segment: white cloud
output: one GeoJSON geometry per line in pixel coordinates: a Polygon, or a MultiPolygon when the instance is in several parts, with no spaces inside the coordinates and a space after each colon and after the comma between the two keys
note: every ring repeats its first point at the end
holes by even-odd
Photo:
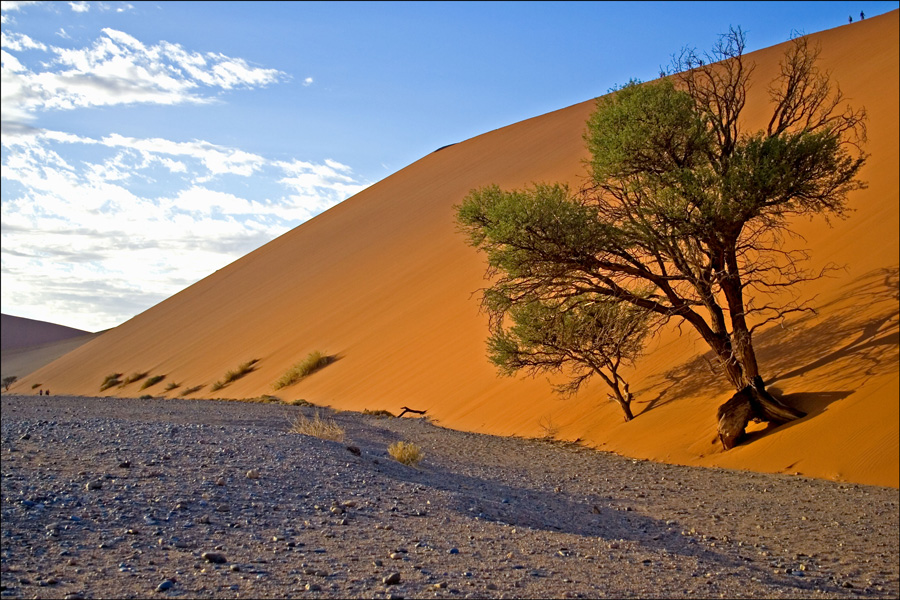
{"type": "Polygon", "coordinates": [[[312,77],[306,77],[303,82],[303,84],[305,87],[310,85],[315,82],[314,81],[312,77]]]}
{"type": "Polygon", "coordinates": [[[45,109],[66,109],[139,103],[170,105],[185,103],[205,103],[214,100],[207,88],[225,90],[260,87],[274,83],[286,75],[278,70],[252,66],[242,59],[229,57],[220,53],[201,53],[188,51],[179,45],[163,41],[154,45],[146,45],[128,33],[105,27],[102,36],[85,48],[67,48],[45,45],[20,34],[3,34],[3,118],[23,119],[45,109]],[[31,67],[12,54],[26,49],[42,50],[55,55],[54,59],[31,67]]]}
{"type": "Polygon", "coordinates": [[[76,1],[68,2],[73,12],[80,13],[87,13],[90,9],[90,4],[84,0],[76,1]]]}

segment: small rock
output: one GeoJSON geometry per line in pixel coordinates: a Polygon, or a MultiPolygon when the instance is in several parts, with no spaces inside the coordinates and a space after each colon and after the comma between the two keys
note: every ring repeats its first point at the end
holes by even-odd
{"type": "Polygon", "coordinates": [[[254,469],[249,469],[246,474],[246,477],[250,479],[258,479],[260,478],[260,474],[258,470],[254,469]]]}
{"type": "Polygon", "coordinates": [[[401,580],[401,576],[399,572],[394,572],[382,578],[383,583],[386,585],[394,585],[399,584],[401,580]]]}
{"type": "Polygon", "coordinates": [[[97,490],[102,488],[102,482],[98,481],[94,480],[96,481],[91,481],[85,484],[85,489],[89,491],[92,490],[97,490]]]}
{"type": "Polygon", "coordinates": [[[224,486],[226,482],[224,478],[222,477],[218,477],[215,482],[216,485],[219,486],[224,486]]]}
{"type": "Polygon", "coordinates": [[[310,583],[306,584],[305,589],[309,591],[321,591],[321,586],[317,584],[313,583],[310,583]]]}
{"type": "Polygon", "coordinates": [[[457,548],[452,548],[447,552],[450,554],[457,554],[459,553],[459,549],[457,548]]]}
{"type": "Polygon", "coordinates": [[[330,512],[335,515],[340,515],[344,514],[344,509],[339,506],[333,506],[330,508],[330,512]]]}
{"type": "Polygon", "coordinates": [[[156,588],[156,592],[162,592],[167,590],[173,587],[174,583],[171,579],[166,579],[159,584],[156,588]]]}
{"type": "Polygon", "coordinates": [[[129,468],[132,466],[131,465],[130,461],[125,460],[127,461],[123,461],[118,464],[118,468],[129,468]]]}
{"type": "Polygon", "coordinates": [[[223,554],[212,552],[205,552],[201,554],[201,558],[205,560],[210,563],[221,564],[227,562],[226,558],[223,554]]]}
{"type": "Polygon", "coordinates": [[[360,448],[350,445],[352,446],[347,446],[346,449],[351,453],[357,456],[361,456],[361,452],[360,448]]]}

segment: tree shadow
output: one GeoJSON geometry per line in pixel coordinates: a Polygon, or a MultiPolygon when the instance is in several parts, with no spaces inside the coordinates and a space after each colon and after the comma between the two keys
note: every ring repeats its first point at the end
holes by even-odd
{"type": "MultiPolygon", "coordinates": [[[[863,379],[895,370],[900,352],[900,269],[892,267],[872,271],[850,282],[844,294],[819,307],[820,311],[835,310],[824,320],[815,315],[807,315],[764,330],[754,335],[754,345],[767,386],[778,382],[783,385],[790,379],[812,374],[838,381],[844,390],[814,393],[794,393],[783,396],[785,403],[803,410],[813,416],[822,412],[818,407],[847,397],[863,379]]],[[[641,414],[664,405],[686,395],[725,396],[733,392],[713,354],[710,350],[663,374],[646,389],[640,391],[640,396],[656,395],[644,404],[641,414]]]]}

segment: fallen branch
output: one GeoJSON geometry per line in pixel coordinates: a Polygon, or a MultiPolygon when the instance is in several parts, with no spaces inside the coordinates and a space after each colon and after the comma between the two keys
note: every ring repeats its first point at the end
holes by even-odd
{"type": "Polygon", "coordinates": [[[417,410],[404,406],[402,411],[398,416],[398,418],[402,417],[404,414],[408,412],[423,415],[428,411],[424,410],[417,410]]]}

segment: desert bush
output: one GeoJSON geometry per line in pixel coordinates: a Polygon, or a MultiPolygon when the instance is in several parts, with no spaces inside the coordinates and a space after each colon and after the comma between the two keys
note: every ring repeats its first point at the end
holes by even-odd
{"type": "Polygon", "coordinates": [[[362,415],[373,416],[377,418],[390,417],[395,417],[395,415],[389,411],[381,409],[373,410],[368,409],[364,409],[362,415]]]}
{"type": "Polygon", "coordinates": [[[149,378],[141,385],[141,390],[145,389],[154,385],[165,379],[165,375],[158,375],[149,378]]]}
{"type": "Polygon", "coordinates": [[[198,391],[204,387],[204,385],[199,385],[183,390],[180,395],[180,396],[184,397],[192,394],[198,391]]]}
{"type": "Polygon", "coordinates": [[[104,391],[114,386],[118,385],[122,383],[120,379],[122,373],[111,373],[105,377],[100,387],[100,391],[104,391]]]}
{"type": "Polygon", "coordinates": [[[18,376],[10,376],[3,378],[2,382],[3,390],[8,391],[10,386],[16,381],[18,380],[18,376]]]}
{"type": "Polygon", "coordinates": [[[31,386],[32,391],[34,389],[36,389],[42,385],[41,383],[36,383],[31,386]]]}
{"type": "Polygon", "coordinates": [[[226,371],[226,373],[223,382],[224,386],[236,380],[241,378],[254,370],[254,366],[258,361],[258,359],[253,359],[241,364],[235,369],[226,371]]]}
{"type": "Polygon", "coordinates": [[[172,390],[180,386],[181,385],[175,382],[169,382],[166,387],[165,390],[167,392],[172,390]]]}
{"type": "Polygon", "coordinates": [[[291,401],[290,400],[290,404],[294,406],[309,407],[314,406],[313,404],[308,401],[304,399],[295,399],[291,401]]]}
{"type": "Polygon", "coordinates": [[[388,448],[389,455],[397,461],[410,466],[414,466],[424,458],[424,452],[416,444],[400,441],[391,444],[388,448]]]}
{"type": "Polygon", "coordinates": [[[130,375],[123,380],[121,385],[124,386],[129,384],[140,380],[145,378],[150,372],[135,372],[130,375]]]}
{"type": "Polygon", "coordinates": [[[217,381],[212,384],[211,388],[211,391],[217,391],[223,388],[226,384],[221,381],[217,381]]]}
{"type": "Polygon", "coordinates": [[[345,432],[343,428],[332,419],[323,419],[317,411],[312,419],[308,418],[301,413],[294,422],[291,427],[292,432],[328,440],[338,441],[339,442],[343,441],[345,432]]]}
{"type": "Polygon", "coordinates": [[[294,365],[280,378],[273,385],[276,390],[293,384],[308,376],[331,363],[333,358],[319,351],[313,351],[304,360],[294,365]]]}
{"type": "Polygon", "coordinates": [[[153,396],[149,394],[143,394],[145,395],[141,395],[139,399],[144,400],[154,399],[153,398],[153,396]]]}

